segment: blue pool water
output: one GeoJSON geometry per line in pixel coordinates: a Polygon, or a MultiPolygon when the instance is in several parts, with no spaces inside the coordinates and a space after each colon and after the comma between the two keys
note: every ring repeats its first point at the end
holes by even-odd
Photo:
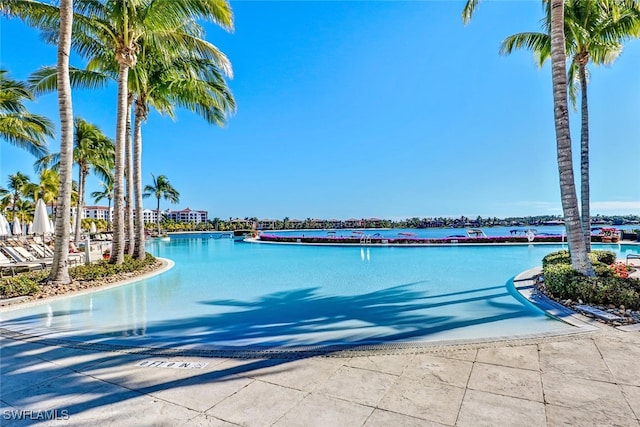
{"type": "MultiPolygon", "coordinates": [[[[549,317],[513,294],[509,282],[514,275],[538,265],[545,254],[560,249],[561,245],[445,247],[322,247],[236,243],[229,239],[213,239],[208,236],[172,237],[170,242],[154,241],[147,249],[155,255],[175,260],[175,267],[161,275],[131,284],[1,313],[2,326],[14,330],[43,332],[74,340],[107,342],[116,344],[194,348],[232,348],[344,344],[409,343],[459,339],[473,339],[563,331],[573,327],[549,317]]],[[[607,247],[620,253],[637,252],[637,248],[614,245],[607,247]]]]}

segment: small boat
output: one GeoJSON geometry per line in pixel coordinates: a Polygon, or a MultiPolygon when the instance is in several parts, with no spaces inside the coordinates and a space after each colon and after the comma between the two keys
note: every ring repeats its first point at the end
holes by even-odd
{"type": "Polygon", "coordinates": [[[477,229],[470,229],[466,230],[467,237],[474,238],[480,238],[487,237],[483,230],[477,229]]]}
{"type": "Polygon", "coordinates": [[[398,236],[409,237],[415,237],[416,235],[415,233],[407,232],[400,232],[399,231],[398,236]]]}
{"type": "Polygon", "coordinates": [[[244,239],[251,237],[257,237],[257,233],[253,230],[249,230],[245,229],[243,230],[235,230],[233,231],[233,235],[234,241],[244,241],[244,239]]]}

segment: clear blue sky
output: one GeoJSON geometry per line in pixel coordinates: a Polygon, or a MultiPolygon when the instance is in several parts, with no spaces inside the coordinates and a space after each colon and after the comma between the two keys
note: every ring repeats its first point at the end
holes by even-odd
{"type": "MultiPolygon", "coordinates": [[[[181,195],[181,203],[172,206],[163,200],[161,207],[204,209],[212,217],[307,218],[465,216],[501,216],[561,214],[549,66],[538,69],[529,51],[501,57],[497,51],[502,38],[517,32],[540,30],[541,1],[482,2],[469,26],[462,26],[460,14],[464,2],[446,1],[254,2],[232,2],[236,29],[232,35],[208,25],[207,37],[231,58],[235,76],[229,83],[239,108],[225,128],[213,128],[191,113],[179,110],[176,122],[153,113],[143,129],[143,181],[150,184],[152,174],[165,174],[181,195]]],[[[640,214],[640,41],[633,40],[612,67],[591,68],[590,99],[591,137],[591,195],[593,214],[640,214]]],[[[36,32],[15,20],[1,19],[1,64],[15,79],[25,79],[35,68],[55,63],[55,47],[43,45],[36,32]]],[[[74,113],[99,126],[112,138],[115,133],[116,83],[101,92],[74,91],[74,113]]],[[[34,180],[33,157],[1,141],[0,179],[5,187],[7,176],[21,169],[34,180]]],[[[30,109],[58,121],[56,95],[42,96],[30,109]]],[[[573,147],[579,145],[579,115],[571,115],[573,147]]],[[[89,192],[97,189],[97,180],[90,177],[89,192]]],[[[52,151],[60,149],[57,139],[49,144],[52,151]]],[[[155,207],[154,201],[146,199],[146,207],[155,207]]],[[[74,56],[73,65],[85,65],[74,56]]]]}

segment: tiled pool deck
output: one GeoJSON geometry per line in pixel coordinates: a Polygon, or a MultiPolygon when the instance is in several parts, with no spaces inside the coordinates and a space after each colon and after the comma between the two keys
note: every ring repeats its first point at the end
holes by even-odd
{"type": "Polygon", "coordinates": [[[56,415],[61,419],[44,421],[40,425],[85,426],[89,425],[146,426],[272,426],[484,426],[586,426],[599,425],[640,426],[640,331],[625,332],[605,326],[585,334],[511,342],[488,343],[458,347],[353,357],[315,357],[299,359],[241,359],[186,357],[157,357],[132,353],[92,351],[45,345],[37,342],[2,338],[1,425],[32,425],[35,418],[56,415]],[[208,363],[203,369],[177,369],[136,366],[142,360],[170,360],[208,363]],[[21,414],[31,419],[15,420],[16,410],[32,410],[21,414]],[[57,413],[44,411],[58,409],[57,413]]]}
{"type": "Polygon", "coordinates": [[[196,353],[178,355],[82,348],[55,345],[45,338],[16,336],[5,332],[0,340],[0,425],[119,426],[391,426],[640,426],[640,328],[617,329],[577,316],[593,326],[579,334],[446,346],[383,349],[356,356],[349,352],[333,353],[314,357],[245,359],[200,357],[196,353]],[[207,366],[193,369],[138,366],[143,361],[200,362],[207,366]]]}

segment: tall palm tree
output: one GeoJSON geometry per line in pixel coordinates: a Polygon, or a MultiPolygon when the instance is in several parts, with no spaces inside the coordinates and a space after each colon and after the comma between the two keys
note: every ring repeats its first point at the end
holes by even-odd
{"type": "Polygon", "coordinates": [[[47,155],[46,138],[54,136],[54,128],[52,122],[46,117],[29,113],[24,105],[24,101],[34,101],[34,95],[23,82],[7,78],[7,71],[0,69],[0,138],[15,146],[21,147],[37,157],[47,155]]]}
{"type": "MultiPolygon", "coordinates": [[[[74,17],[74,46],[80,55],[88,58],[90,67],[100,67],[105,64],[100,59],[111,58],[109,70],[117,63],[118,87],[116,133],[116,156],[114,179],[114,229],[113,248],[110,262],[121,264],[124,258],[124,182],[127,100],[129,70],[135,67],[142,43],[160,51],[179,44],[206,58],[215,58],[219,51],[200,37],[186,37],[175,32],[186,23],[202,19],[213,22],[225,29],[233,29],[231,8],[226,0],[131,0],[123,1],[107,0],[100,2],[89,0],[75,0],[76,10],[74,17]]],[[[26,19],[29,24],[44,30],[48,40],[56,40],[57,16],[54,7],[41,1],[15,0],[2,0],[5,10],[26,19]]]]}
{"type": "MultiPolygon", "coordinates": [[[[564,0],[544,0],[550,3],[550,48],[554,109],[554,116],[556,133],[557,155],[562,206],[571,258],[573,268],[584,275],[593,276],[594,272],[587,251],[580,220],[573,169],[568,109],[566,62],[564,25],[564,0]]],[[[462,19],[465,24],[470,20],[478,4],[478,0],[468,0],[463,10],[462,19]]]]}
{"type": "Polygon", "coordinates": [[[60,166],[60,188],[56,211],[55,232],[55,248],[52,269],[47,281],[56,284],[69,284],[71,280],[68,269],[68,249],[70,212],[73,181],[72,177],[73,157],[73,117],[71,91],[69,72],[69,60],[73,20],[73,0],[60,0],[59,36],[57,58],[58,101],[61,126],[60,166]]]}
{"type": "MultiPolygon", "coordinates": [[[[158,111],[174,118],[173,106],[177,105],[195,112],[212,124],[221,126],[225,124],[227,115],[235,110],[235,101],[225,82],[223,74],[231,76],[231,65],[223,54],[219,53],[216,61],[194,56],[192,52],[175,49],[170,52],[171,56],[163,55],[145,50],[132,74],[136,95],[134,118],[133,172],[136,201],[136,211],[141,212],[143,208],[142,201],[141,157],[142,147],[142,124],[146,122],[150,105],[158,111]]],[[[144,243],[145,239],[143,218],[139,215],[136,222],[135,257],[143,260],[145,256],[144,243]]],[[[197,33],[197,28],[189,28],[189,32],[197,33]]]]}
{"type": "Polygon", "coordinates": [[[124,218],[123,214],[124,194],[124,178],[126,134],[126,124],[129,70],[135,68],[143,41],[148,48],[155,47],[158,51],[162,51],[178,43],[187,44],[191,49],[214,56],[218,50],[211,50],[210,45],[201,39],[193,37],[187,39],[175,36],[175,30],[185,24],[199,18],[211,20],[224,28],[231,28],[231,12],[227,1],[187,0],[130,0],[126,2],[108,2],[102,10],[91,3],[86,8],[83,1],[78,12],[88,18],[87,22],[88,34],[96,38],[85,38],[78,43],[79,52],[94,57],[92,51],[96,46],[96,39],[102,47],[110,47],[118,64],[118,91],[116,137],[116,158],[114,182],[114,236],[111,262],[121,263],[124,255],[124,218]]]}
{"type": "Polygon", "coordinates": [[[161,217],[160,208],[160,199],[163,198],[174,204],[179,202],[179,192],[174,188],[172,186],[166,176],[160,175],[156,178],[152,173],[153,185],[146,185],[144,189],[143,197],[146,198],[152,195],[154,195],[157,200],[157,227],[158,235],[160,235],[160,221],[161,217]]]}
{"type": "MultiPolygon", "coordinates": [[[[131,114],[134,97],[133,91],[128,91],[127,105],[126,130],[125,159],[126,163],[124,179],[126,183],[125,192],[125,239],[129,244],[126,249],[129,256],[133,256],[135,249],[135,237],[134,220],[133,207],[134,203],[133,182],[133,167],[131,129],[131,114]]],[[[134,70],[130,69],[130,74],[134,70]]]]}
{"type": "Polygon", "coordinates": [[[91,193],[91,197],[93,197],[96,203],[104,199],[108,199],[108,210],[107,231],[111,230],[111,207],[113,196],[113,183],[112,179],[105,182],[100,182],[100,184],[103,189],[102,191],[95,191],[91,193]]]}
{"type": "Polygon", "coordinates": [[[568,108],[567,81],[564,24],[564,0],[551,0],[551,25],[550,29],[551,43],[551,59],[552,77],[558,165],[560,180],[561,199],[571,257],[572,265],[575,270],[587,276],[594,276],[595,274],[589,258],[584,237],[581,230],[581,224],[576,192],[573,168],[568,108]]]}
{"type": "MultiPolygon", "coordinates": [[[[623,41],[637,35],[640,28],[640,16],[629,2],[568,0],[565,5],[564,20],[566,50],[571,59],[568,77],[569,96],[575,109],[577,85],[579,85],[581,96],[581,219],[587,253],[591,250],[589,163],[589,119],[587,89],[588,77],[587,63],[591,62],[595,65],[609,65],[622,53],[623,41]]],[[[543,21],[543,33],[532,32],[520,33],[507,37],[501,44],[500,53],[509,54],[515,49],[524,48],[533,51],[540,67],[550,58],[551,46],[550,34],[551,20],[549,3],[547,3],[546,15],[543,21]]]]}
{"type": "Polygon", "coordinates": [[[60,0],[58,6],[40,1],[16,0],[2,0],[1,9],[3,13],[12,16],[17,16],[36,28],[40,28],[51,34],[55,33],[55,37],[50,38],[51,42],[57,44],[57,76],[58,102],[61,126],[60,172],[60,190],[56,208],[55,235],[55,246],[53,264],[48,280],[51,284],[66,284],[71,282],[68,270],[68,249],[71,200],[73,182],[72,178],[73,124],[73,118],[69,69],[69,59],[71,44],[72,28],[74,24],[73,0],[60,0]]]}

